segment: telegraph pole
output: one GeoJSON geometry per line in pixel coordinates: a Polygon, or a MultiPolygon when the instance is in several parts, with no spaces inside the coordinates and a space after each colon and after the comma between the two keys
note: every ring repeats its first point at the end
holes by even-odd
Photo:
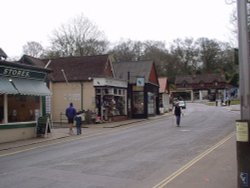
{"type": "Polygon", "coordinates": [[[250,122],[250,67],[249,62],[250,64],[249,47],[249,34],[247,14],[247,3],[249,3],[249,0],[237,0],[238,24],[239,53],[240,79],[240,89],[241,111],[241,119],[236,121],[236,131],[237,151],[237,155],[238,171],[237,176],[238,184],[238,188],[250,188],[250,146],[249,134],[250,128],[249,130],[250,122]]]}

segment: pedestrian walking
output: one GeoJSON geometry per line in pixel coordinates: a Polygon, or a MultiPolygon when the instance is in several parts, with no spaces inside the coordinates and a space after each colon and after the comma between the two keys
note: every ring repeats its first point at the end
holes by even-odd
{"type": "Polygon", "coordinates": [[[73,103],[70,103],[69,107],[66,109],[66,113],[65,113],[67,117],[69,126],[69,134],[72,135],[73,135],[73,128],[74,118],[76,115],[76,111],[73,105],[73,103]]]}
{"type": "Polygon", "coordinates": [[[176,126],[179,127],[180,125],[182,111],[180,105],[179,107],[179,103],[177,102],[174,109],[174,114],[176,118],[176,126]]]}
{"type": "Polygon", "coordinates": [[[81,134],[82,122],[82,112],[77,112],[77,113],[74,119],[76,123],[77,135],[80,135],[81,134]]]}

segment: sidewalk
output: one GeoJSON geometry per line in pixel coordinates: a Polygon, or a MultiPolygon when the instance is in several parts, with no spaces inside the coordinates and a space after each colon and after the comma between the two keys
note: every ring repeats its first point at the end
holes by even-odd
{"type": "MultiPolygon", "coordinates": [[[[42,138],[34,138],[25,140],[21,140],[13,142],[4,143],[0,143],[0,151],[2,151],[19,147],[31,145],[48,141],[53,140],[60,139],[72,136],[70,135],[69,134],[69,130],[67,124],[54,123],[52,129],[52,133],[47,136],[48,137],[42,138]]],[[[144,121],[149,120],[157,119],[173,115],[170,113],[165,113],[165,114],[152,117],[150,117],[147,119],[131,119],[122,121],[112,122],[107,122],[99,124],[90,124],[86,125],[86,124],[82,126],[83,128],[84,133],[88,135],[96,133],[96,129],[111,128],[121,127],[121,126],[135,123],[144,121]]]]}
{"type": "MultiPolygon", "coordinates": [[[[67,124],[60,125],[60,123],[55,123],[57,124],[54,124],[52,129],[52,133],[48,134],[49,135],[43,138],[33,138],[25,140],[21,140],[12,142],[4,143],[0,143],[0,151],[7,150],[20,147],[25,146],[31,145],[48,141],[53,140],[60,139],[72,136],[73,135],[69,135],[69,128],[67,128],[67,124]]],[[[131,119],[133,120],[128,120],[116,122],[112,122],[99,124],[95,124],[83,125],[83,129],[84,133],[88,135],[93,134],[96,132],[96,129],[111,128],[119,127],[125,125],[132,124],[138,122],[145,121],[148,119],[131,119]]],[[[163,116],[158,117],[159,118],[163,116]]],[[[75,127],[74,130],[75,132],[75,127]]]]}

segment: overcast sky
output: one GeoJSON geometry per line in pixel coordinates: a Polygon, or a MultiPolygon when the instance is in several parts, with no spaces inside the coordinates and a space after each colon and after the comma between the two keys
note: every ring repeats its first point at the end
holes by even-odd
{"type": "Polygon", "coordinates": [[[11,57],[16,56],[18,57],[22,55],[22,46],[29,41],[35,41],[41,43],[45,48],[49,43],[49,36],[52,35],[53,30],[58,28],[62,24],[68,23],[70,19],[74,18],[78,15],[82,14],[98,26],[99,30],[103,31],[110,42],[117,42],[128,39],[135,40],[158,40],[166,42],[168,44],[177,38],[193,37],[195,39],[203,37],[229,42],[233,39],[232,32],[233,27],[230,23],[230,19],[234,5],[227,5],[225,0],[2,0],[0,14],[1,21],[0,32],[0,47],[11,57]]]}

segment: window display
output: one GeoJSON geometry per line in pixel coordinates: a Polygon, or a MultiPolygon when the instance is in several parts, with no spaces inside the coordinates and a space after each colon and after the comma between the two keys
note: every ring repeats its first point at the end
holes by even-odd
{"type": "Polygon", "coordinates": [[[151,115],[156,113],[156,106],[154,105],[156,105],[155,101],[155,97],[154,93],[148,92],[148,114],[152,114],[151,115]]]}
{"type": "Polygon", "coordinates": [[[125,98],[126,94],[125,89],[115,88],[96,88],[96,106],[98,110],[98,115],[101,115],[105,118],[103,119],[106,120],[111,117],[115,116],[119,116],[122,115],[122,116],[126,115],[126,111],[125,98]],[[103,110],[101,113],[101,109],[103,110]],[[101,105],[102,103],[102,107],[101,105]]]}
{"type": "Polygon", "coordinates": [[[38,96],[34,96],[16,95],[8,95],[8,122],[20,122],[31,121],[35,121],[35,111],[39,110],[40,108],[40,99],[38,96]]]}
{"type": "Polygon", "coordinates": [[[136,114],[144,114],[144,92],[134,92],[133,95],[133,113],[136,114]]]}

